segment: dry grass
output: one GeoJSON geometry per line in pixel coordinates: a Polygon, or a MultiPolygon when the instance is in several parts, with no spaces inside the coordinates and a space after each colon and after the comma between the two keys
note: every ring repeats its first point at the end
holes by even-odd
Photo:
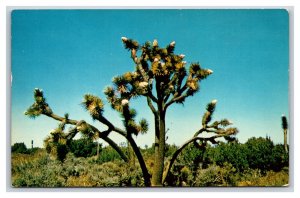
{"type": "Polygon", "coordinates": [[[245,181],[238,182],[238,186],[261,186],[265,187],[280,186],[285,186],[289,184],[289,176],[287,171],[285,170],[283,170],[279,172],[275,172],[271,171],[267,172],[265,176],[254,176],[245,181]]]}

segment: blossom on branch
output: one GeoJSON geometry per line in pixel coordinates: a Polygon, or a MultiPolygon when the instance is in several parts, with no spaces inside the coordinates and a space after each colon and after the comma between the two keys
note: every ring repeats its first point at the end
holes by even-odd
{"type": "Polygon", "coordinates": [[[129,104],[129,101],[127,99],[123,99],[121,102],[122,106],[125,106],[129,104]]]}

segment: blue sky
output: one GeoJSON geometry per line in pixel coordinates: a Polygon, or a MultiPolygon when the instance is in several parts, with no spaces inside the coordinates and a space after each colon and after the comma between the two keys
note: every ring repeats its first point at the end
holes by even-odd
{"type": "MultiPolygon", "coordinates": [[[[149,40],[157,39],[160,45],[164,46],[172,41],[176,41],[176,52],[185,54],[187,63],[199,62],[202,67],[211,69],[215,72],[201,83],[201,90],[194,97],[188,98],[185,104],[172,106],[167,113],[168,143],[179,145],[192,136],[195,131],[201,126],[201,119],[207,103],[214,99],[218,100],[214,119],[229,118],[239,130],[238,139],[243,143],[249,138],[269,135],[275,143],[283,143],[283,134],[281,128],[281,114],[289,115],[288,90],[289,47],[288,42],[288,13],[284,10],[268,10],[260,9],[258,10],[17,10],[12,13],[12,73],[13,77],[12,96],[12,143],[23,142],[29,147],[32,139],[35,146],[42,146],[43,140],[58,123],[44,116],[39,117],[34,120],[30,119],[24,115],[24,111],[33,103],[33,90],[37,87],[43,89],[48,102],[56,114],[62,115],[67,112],[75,119],[85,119],[101,129],[103,128],[99,123],[92,121],[80,104],[84,94],[91,93],[99,96],[104,99],[103,88],[110,84],[113,76],[134,70],[129,52],[124,49],[120,38],[124,36],[135,39],[142,43],[149,40]]],[[[146,99],[140,98],[131,103],[137,109],[139,118],[144,117],[152,124],[152,115],[146,107],[146,99]]],[[[150,145],[154,140],[153,126],[147,134],[136,138],[139,146],[150,145]]],[[[121,127],[121,120],[118,114],[112,111],[110,107],[106,102],[105,116],[121,127]]],[[[111,137],[121,143],[124,139],[116,135],[111,137]]]]}

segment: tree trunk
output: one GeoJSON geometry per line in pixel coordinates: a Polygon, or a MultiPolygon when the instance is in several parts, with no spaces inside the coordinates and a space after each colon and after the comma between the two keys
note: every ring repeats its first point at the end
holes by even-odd
{"type": "Polygon", "coordinates": [[[288,149],[287,138],[287,129],[284,129],[284,148],[286,153],[288,153],[288,149]]]}
{"type": "Polygon", "coordinates": [[[135,159],[134,152],[131,145],[127,139],[127,146],[128,152],[129,164],[131,168],[134,168],[135,164],[135,159]]]}
{"type": "Polygon", "coordinates": [[[100,145],[99,147],[99,142],[97,142],[97,159],[99,159],[99,149],[100,145]]]}
{"type": "Polygon", "coordinates": [[[137,158],[139,163],[142,170],[143,175],[144,179],[145,186],[150,186],[150,174],[148,172],[145,162],[141,153],[138,147],[133,139],[131,135],[129,136],[128,137],[128,141],[130,144],[137,158]]]}
{"type": "Polygon", "coordinates": [[[155,161],[152,178],[152,186],[163,186],[162,181],[164,166],[165,145],[165,113],[163,110],[159,109],[159,115],[157,119],[156,117],[156,122],[158,122],[158,125],[155,129],[155,161]]]}

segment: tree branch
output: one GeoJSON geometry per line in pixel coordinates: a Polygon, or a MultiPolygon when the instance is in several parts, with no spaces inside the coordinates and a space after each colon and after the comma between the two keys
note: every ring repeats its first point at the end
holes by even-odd
{"type": "MultiPolygon", "coordinates": [[[[103,139],[105,141],[114,148],[125,162],[128,162],[128,158],[126,156],[116,143],[114,141],[107,137],[107,135],[102,135],[104,134],[97,129],[97,128],[92,125],[87,123],[88,126],[92,128],[94,132],[99,134],[99,138],[103,139]]],[[[77,125],[80,121],[69,119],[66,120],[65,118],[57,115],[53,113],[49,114],[43,114],[54,119],[63,122],[64,120],[66,124],[68,124],[77,125]]]]}
{"type": "Polygon", "coordinates": [[[153,102],[157,103],[158,101],[158,99],[153,95],[151,91],[149,92],[148,90],[147,94],[147,98],[148,96],[153,102]]]}
{"type": "MultiPolygon", "coordinates": [[[[186,94],[188,93],[183,94],[183,92],[187,90],[188,86],[187,88],[187,79],[185,83],[181,88],[182,81],[182,79],[179,83],[179,85],[177,85],[177,89],[174,95],[173,94],[173,98],[170,101],[166,103],[165,107],[166,109],[172,104],[177,101],[182,100],[189,96],[189,95],[186,94]]],[[[188,79],[189,79],[191,75],[189,75],[188,79]]]]}
{"type": "Polygon", "coordinates": [[[129,142],[139,162],[140,166],[141,167],[144,179],[145,186],[151,186],[150,175],[148,172],[148,170],[145,163],[144,159],[140,151],[140,150],[137,145],[133,139],[131,135],[131,132],[127,138],[129,142]]]}
{"type": "Polygon", "coordinates": [[[71,129],[70,129],[68,133],[65,134],[65,138],[67,139],[67,142],[71,140],[75,137],[78,132],[77,128],[75,127],[71,129]]]}
{"type": "Polygon", "coordinates": [[[134,63],[137,65],[137,69],[138,69],[142,76],[144,81],[148,82],[148,77],[146,73],[141,64],[141,60],[140,62],[139,58],[137,58],[136,53],[137,50],[135,49],[131,49],[131,57],[134,63]]]}
{"type": "Polygon", "coordinates": [[[156,115],[157,113],[157,111],[153,105],[150,98],[148,97],[147,96],[147,101],[148,105],[150,108],[153,114],[156,115]]]}
{"type": "Polygon", "coordinates": [[[118,133],[126,138],[127,133],[123,130],[117,127],[116,127],[109,121],[103,116],[101,115],[100,117],[96,118],[97,120],[108,127],[108,130],[107,130],[103,132],[102,132],[104,136],[105,133],[106,137],[111,131],[114,131],[118,133]]]}
{"type": "Polygon", "coordinates": [[[214,136],[208,137],[198,137],[197,135],[207,130],[204,128],[202,128],[196,132],[193,137],[184,143],[181,147],[176,150],[172,156],[172,157],[167,166],[166,169],[165,174],[164,172],[163,182],[164,184],[164,182],[168,176],[173,165],[178,156],[186,146],[190,145],[189,144],[198,140],[207,141],[215,142],[215,139],[218,138],[226,136],[226,134],[219,134],[214,136]]]}
{"type": "Polygon", "coordinates": [[[196,132],[193,137],[196,137],[203,132],[207,130],[204,128],[202,128],[196,132]]]}
{"type": "Polygon", "coordinates": [[[166,172],[164,174],[163,178],[162,183],[164,183],[169,174],[172,167],[179,154],[183,151],[182,150],[192,142],[196,141],[197,140],[201,140],[204,138],[198,137],[194,137],[192,138],[183,144],[180,148],[176,150],[172,156],[172,157],[168,164],[166,168],[166,172]]]}
{"type": "Polygon", "coordinates": [[[176,92],[174,95],[174,96],[167,104],[166,102],[165,109],[166,109],[172,104],[177,101],[179,101],[184,99],[189,96],[186,94],[180,95],[177,97],[175,97],[175,94],[178,92],[176,92]]]}

